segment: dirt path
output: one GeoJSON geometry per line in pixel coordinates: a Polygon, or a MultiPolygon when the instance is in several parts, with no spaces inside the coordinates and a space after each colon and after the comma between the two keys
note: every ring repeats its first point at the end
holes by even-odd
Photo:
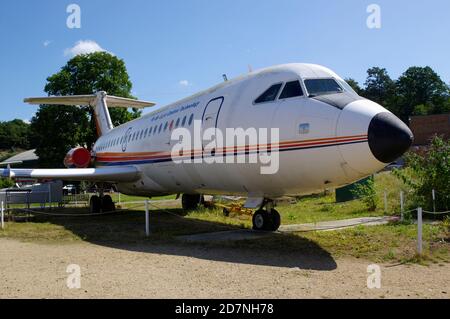
{"type": "Polygon", "coordinates": [[[371,290],[366,287],[368,262],[354,259],[335,260],[328,256],[306,256],[279,254],[275,252],[256,252],[211,248],[207,249],[193,246],[140,246],[110,247],[84,243],[66,244],[62,245],[27,243],[12,240],[0,239],[0,298],[30,297],[35,298],[131,298],[317,298],[334,298],[338,297],[377,298],[419,297],[450,298],[450,264],[426,267],[415,265],[388,267],[382,266],[382,288],[371,290]],[[66,267],[70,264],[78,264],[81,268],[81,289],[68,289],[66,285],[66,267]]]}

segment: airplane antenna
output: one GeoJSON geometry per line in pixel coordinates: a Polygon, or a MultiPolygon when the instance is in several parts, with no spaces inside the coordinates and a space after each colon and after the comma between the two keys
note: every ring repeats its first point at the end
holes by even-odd
{"type": "Polygon", "coordinates": [[[226,74],[224,74],[222,75],[225,82],[229,81],[228,80],[228,78],[226,74]]]}

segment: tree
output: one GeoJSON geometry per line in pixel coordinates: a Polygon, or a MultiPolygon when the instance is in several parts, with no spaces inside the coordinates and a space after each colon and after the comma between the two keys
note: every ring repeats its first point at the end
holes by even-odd
{"type": "MultiPolygon", "coordinates": [[[[41,106],[36,115],[32,120],[32,132],[37,141],[37,154],[40,159],[40,165],[44,167],[62,167],[63,158],[69,149],[78,145],[90,148],[97,138],[93,110],[87,106],[82,108],[55,106],[41,106]]],[[[106,52],[93,53],[75,56],[57,73],[47,78],[47,83],[44,91],[50,95],[75,95],[92,94],[99,91],[105,91],[111,95],[129,98],[134,98],[131,94],[132,84],[129,78],[124,61],[106,52]]],[[[110,113],[114,125],[119,125],[138,117],[140,113],[136,111],[130,112],[125,109],[111,108],[110,113]]]]}
{"type": "Polygon", "coordinates": [[[391,101],[392,101],[395,95],[395,83],[390,77],[386,69],[385,68],[373,67],[368,70],[367,73],[368,75],[365,84],[365,88],[363,93],[363,96],[375,102],[388,108],[388,109],[392,109],[391,101]]]}
{"type": "Polygon", "coordinates": [[[0,122],[0,149],[14,149],[12,148],[27,149],[32,146],[30,142],[30,125],[19,119],[15,119],[15,120],[7,122],[0,122]]]}
{"type": "Polygon", "coordinates": [[[400,118],[406,122],[408,122],[409,117],[416,112],[420,114],[439,114],[448,111],[448,101],[450,92],[447,84],[441,80],[438,74],[429,67],[410,67],[398,80],[396,84],[398,97],[399,113],[400,118]]]}
{"type": "Polygon", "coordinates": [[[361,87],[360,87],[358,82],[355,79],[351,78],[346,78],[345,80],[359,96],[360,95],[364,92],[363,91],[361,87]]]}

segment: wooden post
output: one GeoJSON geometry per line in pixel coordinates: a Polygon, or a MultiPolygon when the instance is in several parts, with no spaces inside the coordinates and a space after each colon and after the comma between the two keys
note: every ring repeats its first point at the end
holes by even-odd
{"type": "Polygon", "coordinates": [[[436,213],[436,196],[434,188],[432,191],[433,208],[433,212],[436,213]]]}
{"type": "Polygon", "coordinates": [[[387,195],[387,191],[385,189],[384,194],[384,210],[386,214],[388,211],[387,195]]]}
{"type": "Polygon", "coordinates": [[[422,236],[422,225],[423,227],[422,218],[423,210],[420,206],[420,208],[418,208],[418,245],[418,254],[421,255],[422,255],[423,251],[422,236]]]}
{"type": "Polygon", "coordinates": [[[404,194],[403,190],[401,191],[400,192],[400,198],[401,214],[401,220],[403,223],[404,219],[404,194]]]}
{"type": "Polygon", "coordinates": [[[147,200],[145,200],[145,225],[146,237],[148,237],[150,236],[149,219],[149,201],[147,200]]]}
{"type": "Polygon", "coordinates": [[[1,229],[4,229],[4,203],[2,200],[0,208],[1,214],[1,229]]]}

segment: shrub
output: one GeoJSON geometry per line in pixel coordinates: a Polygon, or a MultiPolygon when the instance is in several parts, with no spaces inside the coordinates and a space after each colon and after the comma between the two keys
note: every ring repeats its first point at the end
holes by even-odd
{"type": "Polygon", "coordinates": [[[355,197],[361,198],[362,202],[366,205],[367,209],[372,212],[376,210],[378,205],[378,200],[379,200],[375,187],[375,183],[373,179],[369,179],[366,184],[357,184],[352,192],[355,197]]]}
{"type": "Polygon", "coordinates": [[[407,153],[406,160],[407,169],[395,170],[393,173],[412,189],[414,198],[415,205],[420,205],[429,209],[433,208],[432,193],[433,188],[436,192],[436,210],[449,210],[450,206],[450,142],[446,141],[439,137],[435,137],[432,141],[429,150],[423,154],[407,153]]]}

